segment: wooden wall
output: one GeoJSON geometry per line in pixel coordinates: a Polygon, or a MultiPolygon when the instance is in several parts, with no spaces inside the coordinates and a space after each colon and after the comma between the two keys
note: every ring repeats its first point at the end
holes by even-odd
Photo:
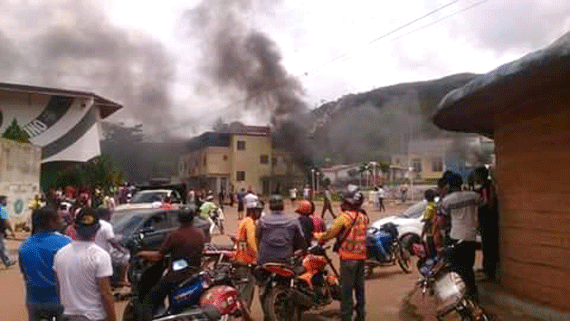
{"type": "Polygon", "coordinates": [[[500,233],[501,279],[504,286],[520,296],[570,312],[570,113],[557,113],[542,115],[495,115],[495,129],[494,133],[497,164],[497,179],[500,204],[500,233]]]}

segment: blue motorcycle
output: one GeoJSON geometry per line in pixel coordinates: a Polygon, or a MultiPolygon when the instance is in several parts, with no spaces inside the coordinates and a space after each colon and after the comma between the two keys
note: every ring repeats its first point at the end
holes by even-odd
{"type": "Polygon", "coordinates": [[[411,256],[408,250],[400,243],[397,227],[392,223],[386,223],[378,229],[372,227],[367,230],[367,241],[368,259],[366,260],[365,275],[366,277],[370,277],[373,273],[374,268],[381,266],[388,266],[395,265],[397,263],[405,273],[411,273],[411,256]]]}

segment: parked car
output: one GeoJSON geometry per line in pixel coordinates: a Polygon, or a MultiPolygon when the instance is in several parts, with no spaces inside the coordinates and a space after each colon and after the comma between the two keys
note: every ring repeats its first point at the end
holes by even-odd
{"type": "MultiPolygon", "coordinates": [[[[154,209],[127,209],[115,211],[111,221],[114,231],[116,237],[123,246],[138,233],[144,233],[144,249],[158,249],[161,245],[165,237],[174,229],[179,228],[178,215],[180,209],[167,210],[165,209],[154,209]]],[[[210,223],[196,216],[194,220],[194,226],[203,230],[209,240],[209,231],[210,223]]]]}
{"type": "Polygon", "coordinates": [[[378,229],[383,225],[387,223],[391,223],[395,224],[398,230],[398,235],[403,246],[408,249],[411,243],[419,241],[423,226],[422,219],[422,215],[427,205],[427,201],[423,200],[413,205],[397,215],[383,218],[376,221],[371,226],[378,229]]]}
{"type": "MultiPolygon", "coordinates": [[[[406,249],[411,250],[411,245],[415,242],[419,241],[423,226],[422,217],[424,211],[427,205],[427,200],[423,200],[408,208],[398,215],[386,217],[373,222],[372,227],[379,229],[383,225],[387,223],[392,223],[397,226],[399,238],[402,244],[406,249]]],[[[477,243],[481,242],[480,236],[477,234],[477,243]]]]}
{"type": "Polygon", "coordinates": [[[149,190],[143,190],[136,192],[132,198],[131,202],[127,204],[122,204],[117,206],[115,210],[132,209],[150,209],[157,206],[153,204],[160,202],[166,197],[170,197],[170,203],[178,205],[178,206],[182,204],[182,199],[178,191],[169,189],[151,189],[149,190]]]}

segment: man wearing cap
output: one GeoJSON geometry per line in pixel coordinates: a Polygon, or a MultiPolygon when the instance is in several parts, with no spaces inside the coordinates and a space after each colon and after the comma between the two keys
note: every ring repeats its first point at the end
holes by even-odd
{"type": "Polygon", "coordinates": [[[60,300],[64,308],[64,316],[70,321],[115,321],[114,299],[111,289],[110,278],[113,273],[111,257],[104,249],[95,244],[94,239],[100,226],[98,213],[91,209],[82,209],[78,214],[75,221],[77,238],[57,252],[54,259],[54,267],[60,300]]]}

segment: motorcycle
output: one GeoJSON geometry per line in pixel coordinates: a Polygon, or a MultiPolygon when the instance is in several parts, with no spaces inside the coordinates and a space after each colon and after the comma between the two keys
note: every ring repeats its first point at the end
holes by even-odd
{"type": "Polygon", "coordinates": [[[257,267],[255,271],[256,278],[262,285],[262,304],[266,319],[273,321],[281,320],[292,321],[300,321],[305,310],[316,309],[329,305],[334,300],[340,301],[340,290],[339,275],[332,262],[326,253],[326,249],[319,245],[315,245],[308,249],[306,256],[297,252],[287,264],[279,263],[267,263],[257,267]]]}
{"type": "MultiPolygon", "coordinates": [[[[241,301],[230,277],[230,266],[218,266],[217,270],[202,270],[196,269],[194,273],[176,286],[167,298],[168,305],[164,307],[154,315],[153,321],[181,321],[194,320],[199,321],[230,320],[243,320],[248,321],[252,320],[246,305],[241,301]]],[[[134,255],[131,258],[131,263],[128,274],[129,279],[132,284],[132,292],[123,314],[123,321],[139,320],[142,313],[142,304],[145,297],[162,276],[168,265],[168,260],[163,260],[154,264],[150,265],[138,256],[134,255]]],[[[132,239],[129,245],[133,254],[141,248],[141,242],[144,236],[142,234],[132,239]]],[[[183,259],[172,263],[173,270],[188,268],[183,259]]]]}
{"type": "Polygon", "coordinates": [[[420,259],[418,266],[421,277],[417,284],[418,288],[423,295],[428,294],[436,297],[438,304],[436,317],[438,321],[443,319],[452,312],[456,312],[460,317],[462,321],[488,321],[492,319],[477,303],[467,296],[467,291],[465,283],[459,274],[451,270],[451,264],[449,258],[455,248],[455,244],[447,247],[439,254],[431,258],[426,257],[425,245],[421,244],[414,244],[415,253],[420,259]]]}
{"type": "Polygon", "coordinates": [[[365,271],[365,277],[370,277],[373,273],[374,268],[380,266],[393,265],[397,262],[401,269],[406,273],[411,273],[411,256],[408,250],[400,243],[397,227],[391,223],[386,223],[379,228],[379,229],[372,227],[367,230],[367,243],[368,259],[366,260],[365,271]]]}
{"type": "Polygon", "coordinates": [[[216,227],[222,236],[224,233],[224,216],[223,211],[219,208],[214,208],[216,209],[212,209],[209,213],[209,218],[211,222],[210,231],[210,235],[213,235],[214,230],[216,227]]]}

